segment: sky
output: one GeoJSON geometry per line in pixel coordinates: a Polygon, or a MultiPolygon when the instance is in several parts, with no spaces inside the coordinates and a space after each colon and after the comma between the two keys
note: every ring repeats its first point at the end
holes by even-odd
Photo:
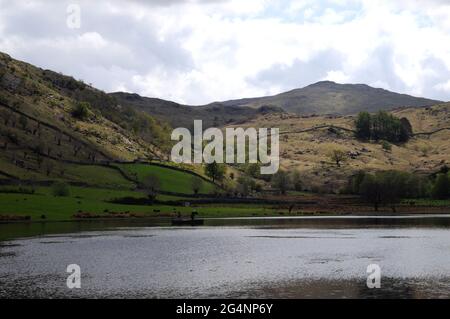
{"type": "Polygon", "coordinates": [[[124,91],[195,105],[238,98],[271,95],[325,80],[341,83],[363,83],[397,92],[448,101],[450,97],[450,0],[284,0],[278,1],[256,0],[127,0],[68,1],[62,0],[0,0],[0,51],[40,67],[71,75],[107,92],[124,91]]]}

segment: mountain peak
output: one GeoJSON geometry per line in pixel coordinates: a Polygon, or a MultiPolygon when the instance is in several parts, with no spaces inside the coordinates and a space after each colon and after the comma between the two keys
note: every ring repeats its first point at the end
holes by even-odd
{"type": "Polygon", "coordinates": [[[326,80],[322,81],[319,81],[310,85],[307,86],[310,87],[318,87],[316,86],[325,87],[335,86],[340,85],[337,83],[332,81],[326,80]]]}
{"type": "Polygon", "coordinates": [[[401,107],[419,107],[428,106],[441,103],[440,101],[396,93],[383,89],[375,88],[365,84],[342,84],[326,80],[317,82],[302,88],[295,89],[275,95],[250,99],[245,99],[223,102],[226,105],[238,105],[256,108],[263,105],[270,105],[277,106],[288,112],[300,114],[338,114],[342,115],[355,114],[362,111],[375,112],[381,110],[390,110],[401,107]]]}

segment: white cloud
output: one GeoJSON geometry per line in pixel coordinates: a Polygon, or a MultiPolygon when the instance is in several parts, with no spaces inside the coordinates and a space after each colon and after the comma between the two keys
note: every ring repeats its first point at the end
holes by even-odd
{"type": "Polygon", "coordinates": [[[450,80],[449,80],[446,82],[440,83],[436,85],[435,84],[435,89],[446,92],[446,93],[450,93],[450,80]]]}
{"type": "Polygon", "coordinates": [[[276,2],[263,0],[209,0],[185,1],[179,0],[129,1],[109,0],[92,1],[80,0],[82,12],[82,26],[78,31],[65,27],[67,1],[30,0],[25,2],[0,0],[0,49],[20,59],[81,78],[107,91],[122,90],[193,104],[202,104],[217,100],[271,94],[325,79],[341,82],[361,82],[411,94],[446,100],[450,100],[450,93],[446,85],[450,72],[450,6],[447,1],[400,0],[395,2],[384,0],[328,0],[318,1],[304,0],[276,2]]]}

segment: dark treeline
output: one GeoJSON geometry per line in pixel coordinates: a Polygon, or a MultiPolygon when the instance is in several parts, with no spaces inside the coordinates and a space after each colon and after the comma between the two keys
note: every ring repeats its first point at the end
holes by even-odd
{"type": "Polygon", "coordinates": [[[418,199],[422,198],[445,199],[450,199],[450,175],[448,167],[444,166],[438,173],[427,176],[413,174],[394,170],[377,172],[373,174],[361,171],[350,178],[348,188],[348,193],[358,194],[366,201],[374,206],[375,211],[382,206],[391,207],[394,212],[396,211],[396,206],[403,199],[418,199]]]}
{"type": "Polygon", "coordinates": [[[407,142],[412,134],[412,127],[408,119],[404,118],[400,119],[384,111],[380,111],[373,115],[367,112],[360,112],[355,122],[356,134],[357,138],[365,140],[385,140],[394,143],[400,143],[407,142]]]}

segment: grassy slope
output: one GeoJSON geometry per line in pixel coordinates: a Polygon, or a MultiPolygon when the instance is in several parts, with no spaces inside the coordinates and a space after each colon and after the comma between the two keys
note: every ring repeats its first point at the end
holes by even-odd
{"type": "Polygon", "coordinates": [[[134,184],[126,179],[121,175],[119,171],[111,168],[94,165],[69,165],[66,174],[69,176],[73,176],[75,179],[91,185],[114,187],[115,188],[130,188],[134,187],[134,184]]]}
{"type": "MultiPolygon", "coordinates": [[[[159,177],[161,184],[161,190],[179,193],[189,194],[193,194],[192,188],[191,186],[193,175],[188,173],[163,167],[145,164],[118,164],[116,165],[132,176],[136,176],[141,183],[148,174],[153,174],[159,177]]],[[[206,194],[214,191],[215,185],[209,182],[203,181],[200,193],[206,194]]]]}
{"type": "Polygon", "coordinates": [[[64,166],[57,159],[73,161],[91,162],[94,154],[96,162],[107,159],[122,159],[129,160],[140,158],[164,156],[152,142],[162,142],[155,137],[157,132],[165,136],[169,136],[166,126],[139,112],[126,112],[110,97],[104,93],[69,77],[35,67],[29,64],[15,60],[0,52],[0,145],[2,149],[0,159],[10,163],[17,159],[23,161],[28,171],[43,174],[44,168],[38,166],[36,147],[40,144],[44,159],[44,167],[48,162],[53,166],[64,166]],[[91,101],[91,108],[87,119],[81,120],[72,117],[71,112],[77,102],[86,100],[91,101]],[[22,126],[21,117],[26,117],[26,123],[22,126]],[[137,132],[129,127],[137,125],[137,132]],[[11,140],[7,135],[15,136],[15,141],[11,140]],[[146,132],[145,129],[151,128],[152,132],[146,132]],[[7,148],[3,148],[4,143],[8,143],[7,148]]]}
{"type": "MultiPolygon", "coordinates": [[[[280,136],[280,155],[282,168],[289,170],[299,170],[303,176],[303,180],[308,181],[308,188],[314,187],[321,188],[325,191],[337,191],[346,185],[348,176],[360,169],[369,170],[383,170],[394,169],[427,173],[436,171],[444,164],[450,165],[450,129],[429,136],[419,135],[412,138],[409,142],[402,145],[392,145],[392,151],[383,150],[381,143],[373,142],[362,142],[355,139],[351,133],[341,131],[333,132],[326,129],[319,129],[314,131],[303,133],[292,133],[280,136]],[[347,161],[339,169],[329,158],[328,153],[335,148],[341,149],[348,153],[356,154],[355,158],[348,157],[347,161]]],[[[247,127],[278,127],[281,131],[294,132],[327,124],[353,129],[354,116],[337,117],[331,116],[303,116],[286,115],[269,115],[257,118],[238,126],[247,127]]],[[[450,103],[446,103],[427,108],[413,108],[401,109],[391,112],[397,116],[409,118],[415,132],[427,132],[450,126],[450,103]]]]}

